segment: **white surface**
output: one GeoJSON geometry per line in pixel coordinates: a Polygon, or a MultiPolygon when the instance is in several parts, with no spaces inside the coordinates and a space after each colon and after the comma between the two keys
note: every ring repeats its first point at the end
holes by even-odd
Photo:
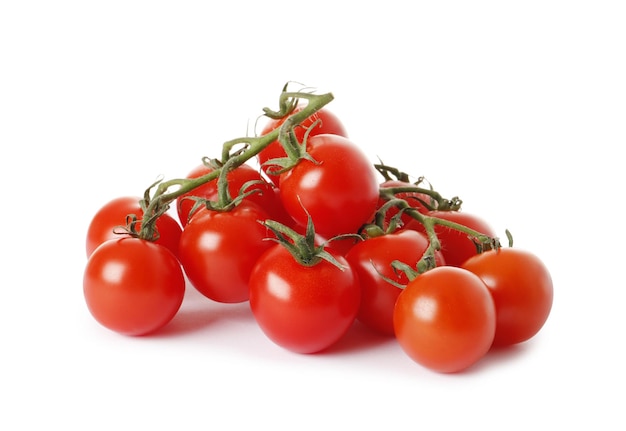
{"type": "Polygon", "coordinates": [[[47,429],[77,426],[83,429],[249,429],[257,424],[278,429],[381,429],[399,426],[414,429],[567,429],[575,424],[585,429],[623,429],[624,344],[624,159],[620,154],[626,139],[625,14],[620,1],[432,2],[346,2],[215,2],[59,1],[2,2],[0,9],[0,120],[3,243],[0,359],[1,429],[47,429]],[[482,214],[501,232],[510,228],[518,246],[536,252],[551,269],[555,287],[554,310],[538,337],[511,350],[490,355],[466,374],[436,375],[411,362],[394,342],[371,338],[358,328],[328,353],[311,356],[292,355],[268,342],[257,328],[246,307],[212,304],[190,290],[179,315],[163,333],[149,338],[124,338],[101,328],[89,315],[82,298],[85,229],[93,212],[111,197],[141,193],[157,176],[182,177],[206,155],[217,155],[222,141],[245,135],[264,106],[274,106],[281,86],[292,79],[336,95],[329,107],[344,120],[352,138],[373,156],[429,179],[444,195],[463,197],[466,211],[482,214]]]}

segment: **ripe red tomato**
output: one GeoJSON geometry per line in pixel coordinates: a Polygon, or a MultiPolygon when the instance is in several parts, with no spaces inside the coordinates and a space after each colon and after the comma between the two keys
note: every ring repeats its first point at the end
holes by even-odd
{"type": "MultiPolygon", "coordinates": [[[[387,335],[394,335],[393,318],[394,305],[402,289],[386,281],[384,277],[402,285],[407,285],[409,280],[405,273],[393,269],[392,262],[398,260],[412,267],[421,259],[429,244],[425,236],[413,230],[403,230],[395,233],[369,238],[354,245],[346,255],[348,261],[357,273],[361,287],[361,302],[357,319],[376,332],[387,335]]],[[[445,264],[441,254],[437,253],[436,262],[438,266],[445,264]]]]}
{"type": "Polygon", "coordinates": [[[403,350],[416,362],[432,370],[445,373],[459,372],[471,366],[483,357],[489,349],[494,339],[496,320],[494,303],[486,286],[478,276],[464,269],[448,266],[441,266],[428,271],[418,276],[406,286],[399,296],[394,311],[394,326],[397,339],[403,350]]]}
{"type": "Polygon", "coordinates": [[[494,342],[494,346],[507,346],[525,341],[536,335],[546,322],[551,310],[553,301],[553,285],[549,271],[542,261],[535,255],[529,252],[513,248],[501,248],[497,250],[491,250],[472,257],[463,264],[464,268],[476,274],[485,282],[493,297],[496,309],[496,330],[494,342]]]}
{"type": "MultiPolygon", "coordinates": [[[[140,197],[120,197],[110,201],[98,210],[92,219],[88,228],[86,238],[86,253],[88,258],[100,244],[112,239],[125,237],[126,235],[114,233],[114,229],[126,225],[128,215],[135,214],[139,220],[143,216],[143,212],[139,203],[140,197]]],[[[182,231],[181,227],[174,217],[166,213],[159,217],[156,223],[156,228],[159,234],[159,238],[155,242],[166,247],[176,255],[178,252],[178,244],[182,231]]],[[[141,226],[141,222],[136,225],[138,231],[141,226]]]]}
{"type": "Polygon", "coordinates": [[[377,205],[379,194],[379,185],[373,165],[356,145],[346,138],[336,135],[325,134],[313,136],[309,140],[309,154],[317,163],[304,159],[291,169],[280,176],[280,197],[286,210],[299,225],[305,226],[310,215],[317,233],[324,237],[328,238],[341,234],[356,233],[361,226],[371,220],[377,205]]]}
{"type": "Polygon", "coordinates": [[[344,258],[333,251],[327,250],[344,266],[343,270],[324,260],[313,266],[305,266],[297,262],[283,245],[277,244],[261,256],[254,268],[250,277],[250,306],[257,323],[269,339],[285,349],[299,353],[315,353],[328,348],[340,339],[354,322],[359,307],[360,290],[357,276],[344,258]]]}
{"type": "MultiPolygon", "coordinates": [[[[255,185],[251,186],[246,190],[257,190],[259,191],[250,195],[245,199],[257,204],[270,213],[272,217],[280,221],[280,217],[284,217],[285,212],[281,207],[280,201],[278,196],[274,189],[273,185],[267,182],[256,169],[249,165],[244,164],[228,172],[227,177],[229,194],[233,198],[239,195],[240,190],[243,185],[250,181],[258,181],[255,185]]],[[[218,195],[217,178],[198,187],[191,192],[184,194],[177,198],[177,209],[180,222],[184,226],[188,223],[191,211],[196,201],[187,198],[191,196],[214,201],[218,201],[218,195]]],[[[187,178],[198,178],[212,172],[211,168],[203,164],[194,168],[187,176],[187,178]]]]}
{"type": "Polygon", "coordinates": [[[179,259],[190,282],[200,293],[215,301],[223,303],[235,303],[247,301],[249,297],[248,280],[253,267],[260,255],[275,243],[265,240],[269,235],[266,228],[257,221],[268,219],[267,214],[256,205],[244,202],[230,211],[223,212],[201,209],[184,228],[179,245],[179,259]]]}
{"type": "MultiPolygon", "coordinates": [[[[477,254],[476,244],[467,235],[457,230],[440,225],[435,225],[435,231],[441,244],[441,251],[447,265],[459,267],[469,258],[477,254]]],[[[429,211],[427,215],[451,221],[465,226],[476,231],[491,237],[495,237],[495,233],[492,227],[484,220],[476,215],[460,211],[429,211]]],[[[423,233],[425,232],[423,225],[414,219],[407,225],[406,229],[413,229],[423,233]]]]}
{"type": "MultiPolygon", "coordinates": [[[[428,213],[429,209],[421,201],[428,203],[431,199],[430,196],[422,193],[412,192],[401,192],[394,195],[396,198],[405,200],[409,206],[413,207],[419,212],[424,214],[428,213]]],[[[389,180],[384,182],[380,186],[381,189],[397,188],[404,187],[415,187],[415,185],[407,182],[396,180],[389,180]]],[[[388,210],[385,214],[385,226],[388,226],[389,222],[393,216],[399,212],[399,208],[393,207],[388,210]]],[[[405,213],[400,217],[404,227],[415,219],[405,213]]],[[[379,209],[388,201],[381,197],[378,202],[377,209],[379,209]]]]}
{"type": "Polygon", "coordinates": [[[98,322],[105,327],[121,334],[133,336],[145,335],[156,331],[169,323],[178,311],[182,303],[185,290],[185,279],[179,263],[173,253],[166,248],[153,242],[135,238],[128,237],[108,241],[104,243],[93,252],[87,262],[83,280],[84,297],[89,311],[98,322]]]}
{"type": "MultiPolygon", "coordinates": [[[[326,108],[322,108],[293,129],[298,142],[302,142],[307,129],[311,128],[309,133],[309,137],[321,134],[334,134],[347,137],[347,133],[339,118],[326,108]],[[313,123],[318,120],[321,121],[312,128],[313,123]]],[[[263,170],[274,184],[279,185],[280,181],[279,175],[273,175],[267,171],[272,167],[262,164],[269,160],[279,158],[283,158],[287,156],[281,144],[276,140],[270,144],[258,154],[257,159],[263,170]]],[[[302,110],[303,106],[299,106],[288,116],[281,119],[270,119],[266,124],[262,130],[261,135],[265,135],[276,129],[282,125],[288,117],[302,110]]]]}

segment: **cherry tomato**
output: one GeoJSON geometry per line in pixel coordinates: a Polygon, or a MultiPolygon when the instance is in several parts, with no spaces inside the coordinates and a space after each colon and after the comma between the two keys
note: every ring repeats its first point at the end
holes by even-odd
{"type": "Polygon", "coordinates": [[[149,334],[165,326],[177,313],[182,303],[185,290],[185,280],[179,262],[171,251],[156,243],[136,238],[129,237],[107,241],[94,251],[87,262],[83,280],[84,297],[89,311],[100,324],[109,329],[124,335],[137,336],[149,334]]]}
{"type": "Polygon", "coordinates": [[[490,348],[494,338],[496,322],[495,307],[489,291],[481,279],[471,272],[457,267],[441,266],[428,271],[414,278],[399,295],[393,314],[396,337],[403,350],[416,362],[434,371],[445,373],[459,372],[471,366],[483,357],[490,348]]]}
{"type": "MultiPolygon", "coordinates": [[[[426,214],[429,210],[422,202],[430,203],[431,197],[425,194],[414,192],[401,192],[394,195],[396,198],[405,200],[409,206],[414,208],[421,213],[426,214]]],[[[415,185],[407,182],[395,180],[389,180],[384,182],[380,186],[381,189],[397,188],[404,187],[415,187],[415,185]]],[[[391,207],[385,214],[385,226],[387,226],[392,217],[398,213],[399,209],[396,207],[391,207]]],[[[405,226],[414,220],[410,215],[403,213],[404,214],[400,217],[402,224],[401,228],[405,226]]],[[[377,209],[383,206],[388,201],[381,197],[378,202],[377,209]]]]}
{"type": "MultiPolygon", "coordinates": [[[[227,177],[229,194],[233,198],[239,195],[240,190],[243,185],[250,181],[256,181],[257,183],[250,186],[247,190],[257,190],[259,191],[250,195],[245,199],[257,204],[269,212],[272,218],[279,220],[284,217],[285,211],[282,209],[279,197],[274,189],[273,185],[267,182],[256,169],[249,165],[244,164],[228,172],[227,177]]],[[[214,179],[177,198],[177,210],[180,222],[184,226],[188,223],[191,211],[196,201],[188,198],[192,196],[214,201],[218,201],[218,194],[217,179],[214,179]]],[[[194,168],[186,177],[191,179],[200,177],[212,172],[211,168],[202,164],[194,168]]]]}
{"type": "MultiPolygon", "coordinates": [[[[474,241],[465,234],[457,230],[440,225],[435,225],[435,231],[441,244],[441,251],[447,265],[459,267],[469,258],[477,254],[477,250],[474,241]]],[[[429,211],[427,215],[458,223],[476,231],[491,237],[495,237],[495,233],[492,227],[484,220],[476,215],[460,211],[429,211]]],[[[423,225],[414,219],[407,225],[406,229],[413,229],[423,233],[425,232],[423,225]]]]}
{"type": "MultiPolygon", "coordinates": [[[[92,219],[88,228],[86,238],[86,253],[88,258],[100,244],[112,239],[124,237],[128,235],[114,233],[115,229],[126,225],[127,222],[126,217],[133,214],[139,219],[143,216],[143,212],[139,203],[140,197],[120,197],[110,201],[98,210],[92,219]]],[[[159,234],[156,243],[165,246],[176,255],[178,254],[178,244],[182,231],[180,224],[170,215],[166,213],[159,217],[156,223],[156,228],[159,234]]],[[[137,223],[136,230],[140,229],[142,223],[137,223]]]]}
{"type": "MultiPolygon", "coordinates": [[[[391,265],[393,261],[397,260],[413,267],[421,259],[429,244],[425,236],[413,230],[403,230],[395,233],[369,238],[354,245],[346,255],[348,261],[357,273],[361,286],[361,302],[357,319],[378,333],[394,336],[393,317],[394,305],[402,289],[388,282],[385,278],[389,279],[401,285],[407,285],[409,280],[405,273],[394,269],[391,265]]],[[[436,253],[436,262],[438,266],[445,264],[441,253],[436,253]]]]}
{"type": "Polygon", "coordinates": [[[553,300],[553,285],[549,271],[542,261],[535,255],[529,252],[513,248],[501,248],[497,251],[493,250],[482,253],[469,259],[463,264],[464,268],[478,275],[485,282],[493,297],[496,309],[496,330],[494,342],[494,346],[506,346],[526,341],[535,335],[544,325],[551,311],[553,300]]]}
{"type": "Polygon", "coordinates": [[[203,208],[196,214],[184,228],[179,245],[179,258],[186,274],[192,285],[201,293],[212,300],[223,303],[235,303],[247,301],[249,297],[248,279],[253,266],[260,255],[275,243],[266,240],[269,234],[266,229],[257,221],[268,219],[267,214],[256,205],[244,202],[230,211],[214,211],[203,208]]]}
{"type": "Polygon", "coordinates": [[[379,195],[379,186],[374,167],[358,147],[346,138],[336,135],[325,134],[313,136],[309,140],[309,154],[317,163],[304,159],[291,169],[280,176],[280,196],[285,209],[298,224],[305,226],[310,215],[317,233],[324,237],[330,238],[339,234],[356,233],[360,227],[371,219],[375,211],[379,195]]]}
{"type": "Polygon", "coordinates": [[[313,266],[305,266],[296,261],[283,245],[277,244],[260,257],[252,272],[250,279],[250,306],[257,323],[268,338],[278,345],[288,350],[299,353],[315,353],[328,348],[340,339],[354,322],[359,307],[360,291],[357,276],[344,258],[333,251],[327,250],[344,266],[343,270],[324,260],[313,266]]]}
{"type": "MultiPolygon", "coordinates": [[[[326,108],[322,108],[293,129],[298,142],[302,142],[306,131],[310,128],[309,137],[321,134],[334,134],[347,137],[347,133],[339,118],[326,108]],[[311,127],[316,120],[321,121],[311,128],[311,127]]],[[[281,144],[276,140],[270,144],[258,154],[257,159],[263,170],[274,184],[280,185],[280,176],[269,173],[273,167],[263,164],[269,160],[279,158],[283,158],[287,156],[281,144]]],[[[280,119],[270,119],[266,124],[262,130],[261,135],[265,135],[269,133],[282,125],[288,117],[280,119]]],[[[298,106],[290,116],[302,110],[304,106],[298,106]]]]}

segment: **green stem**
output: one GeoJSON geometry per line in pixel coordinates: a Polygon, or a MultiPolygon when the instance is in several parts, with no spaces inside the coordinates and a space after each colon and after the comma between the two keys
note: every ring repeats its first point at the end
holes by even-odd
{"type": "MultiPolygon", "coordinates": [[[[279,137],[279,133],[286,133],[305,119],[312,115],[333,100],[334,96],[330,93],[318,95],[306,93],[282,91],[280,98],[281,107],[287,99],[308,99],[309,103],[300,111],[287,119],[280,128],[260,137],[244,137],[225,142],[222,149],[222,157],[224,164],[231,170],[242,165],[257,155],[265,148],[279,137]],[[244,143],[245,149],[231,156],[231,150],[236,146],[244,143]]],[[[191,179],[174,179],[158,183],[152,197],[146,192],[144,199],[145,210],[142,225],[138,237],[149,240],[155,238],[155,223],[160,215],[167,211],[171,202],[181,196],[190,192],[204,184],[220,177],[224,166],[199,177],[191,179]],[[173,187],[177,188],[173,191],[169,191],[173,187]]]]}
{"type": "Polygon", "coordinates": [[[402,193],[421,194],[431,197],[436,203],[435,205],[419,200],[424,206],[430,210],[451,211],[459,210],[462,204],[462,200],[457,197],[453,197],[452,199],[446,199],[441,194],[434,190],[415,186],[405,186],[401,187],[397,187],[381,188],[380,193],[381,198],[388,199],[386,200],[392,199],[398,194],[402,193]]]}

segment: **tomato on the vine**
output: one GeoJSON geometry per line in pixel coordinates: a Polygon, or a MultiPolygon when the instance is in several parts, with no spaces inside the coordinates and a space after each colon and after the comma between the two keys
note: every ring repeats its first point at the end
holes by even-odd
{"type": "Polygon", "coordinates": [[[95,250],[88,259],[83,278],[83,290],[87,306],[94,319],[105,327],[121,334],[135,336],[145,335],[161,329],[176,315],[182,303],[185,290],[185,280],[180,264],[172,252],[165,247],[150,241],[129,237],[107,241],[95,250]]]}
{"type": "Polygon", "coordinates": [[[298,262],[282,244],[276,244],[259,258],[250,277],[250,305],[255,319],[266,336],[276,344],[288,350],[300,353],[314,353],[327,349],[341,338],[355,321],[360,299],[360,289],[357,276],[344,258],[333,251],[328,250],[343,267],[342,270],[324,259],[312,266],[306,266],[298,262]]]}
{"type": "MultiPolygon", "coordinates": [[[[298,142],[302,142],[306,132],[310,128],[309,137],[321,134],[333,134],[348,137],[347,132],[338,117],[326,108],[322,108],[295,127],[293,131],[298,142]]],[[[266,147],[257,155],[257,159],[263,170],[271,181],[276,185],[280,185],[280,176],[272,174],[271,170],[276,168],[266,164],[269,160],[286,157],[286,153],[278,140],[275,140],[266,147]]],[[[278,119],[270,119],[265,125],[262,130],[261,135],[265,135],[280,127],[285,121],[290,116],[302,110],[302,105],[295,108],[293,112],[288,116],[278,119]]]]}
{"type": "Polygon", "coordinates": [[[547,320],[551,310],[553,301],[553,286],[550,274],[544,263],[535,255],[527,251],[513,248],[501,248],[497,250],[489,250],[469,259],[463,264],[463,268],[472,272],[479,276],[487,286],[493,297],[496,309],[496,328],[494,346],[505,346],[523,342],[533,337],[544,325],[547,320]]]}
{"type": "Polygon", "coordinates": [[[477,362],[489,351],[494,338],[496,324],[495,305],[485,284],[478,276],[467,270],[450,266],[441,266],[427,271],[413,279],[400,294],[394,309],[394,325],[396,337],[400,345],[410,358],[428,368],[439,372],[450,373],[462,371],[477,362]]]}
{"type": "Polygon", "coordinates": [[[203,295],[215,301],[225,303],[236,303],[248,300],[249,294],[248,280],[253,267],[260,255],[275,243],[265,240],[271,235],[259,221],[268,219],[268,215],[256,204],[243,202],[230,211],[215,211],[204,208],[198,211],[184,228],[179,245],[179,259],[190,282],[203,295]]]}
{"type": "Polygon", "coordinates": [[[312,219],[316,230],[321,235],[328,238],[341,234],[356,233],[361,226],[370,221],[376,209],[379,195],[379,185],[374,168],[362,151],[352,141],[337,135],[324,134],[311,137],[308,142],[308,153],[316,162],[304,158],[295,166],[281,175],[279,191],[284,207],[294,220],[302,226],[306,225],[309,214],[312,219]]]}
{"type": "MultiPolygon", "coordinates": [[[[425,236],[413,230],[402,230],[397,232],[366,239],[353,246],[345,256],[348,261],[357,273],[361,287],[361,302],[357,319],[376,332],[387,335],[394,335],[393,318],[394,306],[399,295],[402,290],[385,279],[390,280],[400,285],[407,285],[409,280],[406,274],[392,266],[392,262],[399,261],[412,267],[421,259],[429,244],[425,236]]],[[[437,266],[445,265],[445,261],[439,252],[435,252],[435,262],[437,266]]]]}
{"type": "MultiPolygon", "coordinates": [[[[469,258],[476,255],[478,252],[475,242],[466,234],[460,231],[438,224],[434,228],[441,245],[441,251],[447,265],[459,267],[469,258]]],[[[429,211],[426,215],[457,223],[490,237],[495,237],[495,232],[488,222],[476,215],[461,211],[436,211],[429,211]]],[[[419,221],[413,220],[407,225],[406,229],[413,229],[423,233],[425,232],[424,227],[419,221]]]]}
{"type": "MultiPolygon", "coordinates": [[[[143,212],[139,203],[140,197],[119,197],[108,202],[98,210],[92,219],[88,228],[86,238],[86,251],[88,258],[100,244],[112,239],[124,237],[129,235],[121,233],[121,228],[127,225],[127,216],[135,215],[139,221],[143,217],[143,212]],[[119,233],[115,233],[117,228],[119,233]]],[[[158,239],[155,242],[166,247],[176,255],[178,254],[178,244],[182,231],[180,224],[170,214],[166,213],[158,218],[156,222],[156,229],[159,235],[158,239]]],[[[138,232],[141,227],[140,221],[135,227],[138,232]]]]}
{"type": "MultiPolygon", "coordinates": [[[[256,190],[257,191],[247,196],[245,200],[255,203],[267,211],[274,218],[279,219],[285,219],[287,213],[282,209],[280,200],[274,186],[265,180],[259,171],[247,164],[243,164],[228,172],[226,178],[228,182],[228,190],[232,199],[239,195],[241,189],[244,184],[254,181],[254,184],[250,184],[246,191],[256,190]]],[[[218,201],[218,180],[214,179],[177,198],[177,210],[180,222],[184,227],[189,221],[190,213],[194,206],[195,201],[189,197],[196,197],[213,201],[218,201]]],[[[212,167],[202,164],[197,166],[188,173],[187,178],[192,179],[201,177],[213,171],[212,167]]]]}

